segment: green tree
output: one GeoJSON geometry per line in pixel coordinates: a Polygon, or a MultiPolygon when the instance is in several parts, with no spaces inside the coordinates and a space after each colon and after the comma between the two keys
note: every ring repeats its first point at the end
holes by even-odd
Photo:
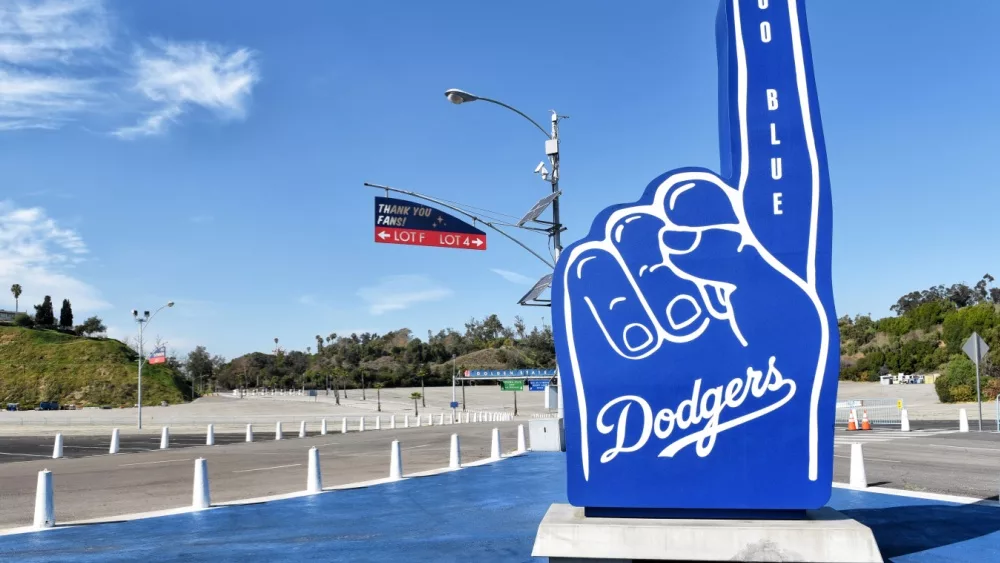
{"type": "Polygon", "coordinates": [[[19,313],[15,315],[13,323],[20,327],[29,328],[33,327],[35,323],[31,317],[25,313],[19,313]]]}
{"type": "Polygon", "coordinates": [[[410,399],[414,401],[414,405],[415,415],[419,417],[419,412],[418,408],[417,401],[422,399],[423,395],[419,392],[412,392],[410,395],[410,399]]]}
{"type": "Polygon", "coordinates": [[[20,284],[15,283],[11,287],[11,292],[15,298],[15,313],[19,312],[18,311],[19,298],[22,293],[22,288],[20,284]]]}
{"type": "Polygon", "coordinates": [[[212,358],[209,354],[204,346],[198,346],[189,353],[185,364],[185,368],[189,377],[195,382],[201,382],[201,387],[203,390],[205,380],[210,379],[213,373],[213,365],[212,358]]]}
{"type": "Polygon", "coordinates": [[[60,314],[59,325],[62,328],[71,329],[73,326],[73,314],[71,304],[68,299],[64,299],[62,303],[60,314]]]}
{"type": "Polygon", "coordinates": [[[935,389],[942,403],[975,401],[975,365],[963,354],[955,354],[948,363],[943,374],[938,377],[935,382],[935,389]]]}
{"type": "Polygon", "coordinates": [[[55,326],[55,320],[51,296],[45,296],[42,304],[34,306],[36,312],[34,320],[36,325],[47,327],[55,326]]]}
{"type": "Polygon", "coordinates": [[[94,334],[104,333],[107,329],[100,318],[96,316],[92,316],[84,321],[83,324],[77,326],[75,330],[79,334],[86,336],[94,334]]]}

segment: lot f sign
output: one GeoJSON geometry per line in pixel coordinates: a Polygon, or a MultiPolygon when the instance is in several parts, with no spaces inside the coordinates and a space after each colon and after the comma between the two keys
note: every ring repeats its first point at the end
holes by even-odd
{"type": "Polygon", "coordinates": [[[560,371],[565,377],[568,498],[576,506],[617,508],[807,509],[823,507],[831,493],[833,437],[839,347],[831,283],[831,203],[826,157],[802,0],[722,0],[716,25],[719,66],[721,173],[695,168],[672,170],[651,181],[638,201],[609,207],[597,216],[588,235],[562,252],[553,280],[553,319],[560,371]]]}

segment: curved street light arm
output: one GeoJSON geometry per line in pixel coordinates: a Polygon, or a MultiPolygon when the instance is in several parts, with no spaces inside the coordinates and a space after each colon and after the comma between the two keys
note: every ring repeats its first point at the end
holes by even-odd
{"type": "Polygon", "coordinates": [[[477,96],[478,101],[479,100],[490,102],[508,109],[520,115],[530,122],[543,133],[546,137],[550,139],[552,138],[549,132],[537,122],[521,111],[507,104],[497,100],[477,96]]]}
{"type": "Polygon", "coordinates": [[[453,205],[444,202],[435,198],[411,191],[365,182],[363,186],[404,194],[437,204],[459,213],[475,221],[483,224],[512,241],[540,260],[550,268],[554,268],[554,265],[523,243],[506,232],[497,227],[493,223],[484,220],[473,214],[453,205]]]}

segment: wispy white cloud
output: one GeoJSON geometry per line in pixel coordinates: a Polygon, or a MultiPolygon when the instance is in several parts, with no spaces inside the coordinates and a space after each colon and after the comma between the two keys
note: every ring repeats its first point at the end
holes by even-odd
{"type": "Polygon", "coordinates": [[[39,303],[45,295],[50,295],[57,302],[64,298],[71,300],[77,316],[109,307],[96,288],[72,276],[72,266],[83,260],[88,251],[83,239],[74,230],[62,228],[40,208],[20,208],[9,202],[0,202],[0,289],[5,289],[16,283],[21,285],[24,292],[20,299],[21,310],[26,310],[30,304],[39,303]]]}
{"type": "Polygon", "coordinates": [[[116,30],[105,0],[0,0],[0,132],[24,129],[58,129],[68,122],[98,115],[131,121],[137,112],[142,115],[133,124],[115,129],[112,134],[125,140],[161,134],[194,108],[202,108],[223,119],[244,119],[253,85],[260,79],[254,52],[246,48],[228,48],[205,41],[181,42],[162,39],[149,39],[130,49],[117,45],[125,35],[116,30]],[[123,54],[132,51],[131,59],[123,54]]]}
{"type": "Polygon", "coordinates": [[[113,133],[120,138],[128,139],[163,133],[172,122],[194,107],[204,108],[225,119],[242,119],[254,84],[260,79],[254,53],[246,48],[230,49],[205,42],[187,43],[153,39],[151,48],[138,48],[135,53],[136,77],[134,88],[155,107],[135,125],[119,129],[113,133]]]}
{"type": "Polygon", "coordinates": [[[0,3],[0,131],[23,129],[54,129],[84,110],[94,107],[101,95],[95,78],[81,78],[72,69],[83,67],[100,68],[99,59],[110,45],[111,35],[108,15],[101,0],[10,0],[0,3]]]}
{"type": "Polygon", "coordinates": [[[381,315],[388,312],[406,309],[419,303],[436,301],[444,299],[454,294],[451,289],[438,285],[426,276],[420,275],[397,275],[382,278],[378,284],[360,289],[357,294],[367,305],[372,315],[381,315]]]}
{"type": "Polygon", "coordinates": [[[68,63],[105,48],[110,44],[111,36],[108,16],[103,0],[5,0],[0,6],[0,61],[21,65],[37,65],[43,63],[68,63]]]}
{"type": "Polygon", "coordinates": [[[516,272],[497,268],[493,268],[492,271],[508,281],[514,283],[522,285],[532,285],[536,280],[516,272]]]}

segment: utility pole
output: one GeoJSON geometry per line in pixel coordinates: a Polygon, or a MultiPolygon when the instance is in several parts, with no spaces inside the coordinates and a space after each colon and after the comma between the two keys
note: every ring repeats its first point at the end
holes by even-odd
{"type": "MultiPolygon", "coordinates": [[[[551,110],[551,128],[548,132],[537,122],[520,110],[501,101],[472,94],[468,92],[456,89],[450,89],[445,92],[446,98],[452,103],[458,105],[480,100],[503,107],[521,116],[544,134],[547,138],[545,142],[545,153],[549,160],[552,167],[551,179],[547,179],[548,173],[541,163],[534,172],[540,173],[543,179],[550,182],[552,194],[552,221],[547,231],[550,235],[553,245],[553,259],[557,262],[562,249],[561,240],[561,232],[563,228],[560,219],[559,188],[560,166],[559,141],[559,120],[569,116],[560,116],[555,110],[551,110]]],[[[559,379],[558,391],[558,418],[563,419],[563,408],[561,379],[559,379]]],[[[515,241],[538,258],[539,256],[519,242],[515,241]]],[[[529,305],[524,298],[520,304],[529,305]]],[[[534,294],[531,300],[537,300],[538,295],[534,294]]],[[[557,366],[557,380],[559,375],[557,366]]],[[[500,231],[506,236],[511,237],[500,231]]]]}
{"type": "MultiPolygon", "coordinates": [[[[559,137],[558,122],[560,117],[553,109],[551,119],[551,139],[546,142],[546,152],[553,168],[552,177],[552,193],[558,192],[560,159],[559,150],[559,137]]],[[[560,221],[559,197],[555,197],[552,203],[552,218],[553,224],[552,233],[554,260],[557,263],[562,250],[561,237],[562,225],[560,221]]],[[[560,420],[564,418],[563,407],[563,390],[557,363],[556,376],[558,381],[557,390],[557,416],[560,420]]],[[[515,394],[515,417],[516,415],[516,391],[515,394]]]]}
{"type": "Polygon", "coordinates": [[[144,329],[153,318],[163,309],[174,305],[174,301],[171,301],[157,309],[151,316],[148,310],[143,312],[143,316],[140,316],[138,310],[133,309],[132,313],[135,320],[138,324],[138,346],[139,350],[138,367],[138,374],[137,405],[138,409],[137,416],[137,426],[140,431],[142,428],[142,369],[146,359],[144,355],[144,343],[143,339],[144,329]]]}

